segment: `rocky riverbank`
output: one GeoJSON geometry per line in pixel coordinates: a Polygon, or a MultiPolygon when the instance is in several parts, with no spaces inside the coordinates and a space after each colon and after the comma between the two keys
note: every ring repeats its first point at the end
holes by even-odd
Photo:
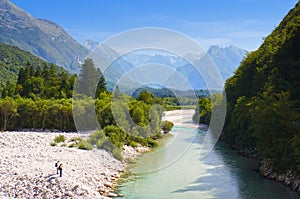
{"type": "MultiPolygon", "coordinates": [[[[98,150],[86,151],[75,148],[61,147],[54,147],[50,145],[54,138],[61,133],[20,132],[2,132],[0,136],[0,198],[71,198],[93,199],[113,197],[118,195],[113,193],[114,186],[124,169],[126,165],[112,157],[109,153],[103,150],[98,150]],[[55,163],[58,159],[63,165],[63,175],[61,178],[56,172],[55,163]]],[[[148,151],[143,148],[135,149],[128,147],[124,147],[124,153],[125,157],[133,158],[142,151],[148,151]]],[[[82,135],[75,133],[65,133],[65,138],[69,139],[82,135]]]]}
{"type": "Polygon", "coordinates": [[[289,172],[285,174],[281,174],[273,171],[270,165],[268,160],[263,160],[261,165],[259,169],[261,175],[268,179],[271,179],[284,184],[285,185],[291,187],[292,190],[298,192],[299,195],[300,193],[300,178],[292,174],[292,172],[289,172]]]}

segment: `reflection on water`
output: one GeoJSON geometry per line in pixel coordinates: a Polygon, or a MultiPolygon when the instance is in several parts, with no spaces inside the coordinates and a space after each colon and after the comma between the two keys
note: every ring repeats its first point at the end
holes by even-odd
{"type": "Polygon", "coordinates": [[[211,152],[205,158],[200,158],[201,144],[205,136],[205,131],[195,132],[195,129],[191,127],[176,127],[173,131],[174,137],[168,140],[165,147],[158,149],[154,152],[142,155],[138,160],[136,165],[131,171],[137,175],[128,178],[119,188],[119,192],[125,194],[125,198],[132,199],[173,199],[226,198],[230,199],[249,198],[274,199],[299,198],[296,193],[292,192],[287,188],[280,184],[264,179],[254,170],[258,168],[258,162],[254,160],[239,156],[224,143],[219,142],[211,152]]]}

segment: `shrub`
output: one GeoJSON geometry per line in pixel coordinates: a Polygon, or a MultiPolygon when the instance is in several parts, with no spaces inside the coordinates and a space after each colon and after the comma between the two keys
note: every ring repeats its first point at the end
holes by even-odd
{"type": "Polygon", "coordinates": [[[118,127],[114,126],[108,126],[104,128],[103,131],[105,134],[115,146],[120,147],[122,147],[126,139],[127,135],[123,130],[118,127]]]}
{"type": "Polygon", "coordinates": [[[113,158],[114,156],[117,160],[122,161],[123,159],[123,157],[121,151],[123,151],[119,148],[115,147],[112,152],[113,158]]]}
{"type": "Polygon", "coordinates": [[[64,135],[59,135],[54,138],[54,142],[57,143],[65,142],[66,139],[64,135]]]}
{"type": "Polygon", "coordinates": [[[71,143],[68,147],[72,148],[76,147],[76,144],[75,143],[71,143]]]}
{"type": "Polygon", "coordinates": [[[134,147],[132,148],[136,148],[138,146],[136,142],[135,141],[131,141],[129,144],[129,146],[134,147]]]}
{"type": "Polygon", "coordinates": [[[163,136],[159,133],[155,134],[152,136],[152,139],[156,140],[157,139],[161,139],[162,137],[163,136]]]}
{"type": "Polygon", "coordinates": [[[97,145],[100,139],[101,140],[102,140],[106,138],[105,133],[102,131],[96,131],[94,132],[89,135],[88,142],[89,142],[93,145],[97,145]]]}
{"type": "Polygon", "coordinates": [[[69,142],[74,142],[78,143],[83,140],[81,139],[83,138],[77,137],[72,137],[69,142]]]}
{"type": "Polygon", "coordinates": [[[82,140],[78,143],[78,147],[79,149],[88,150],[92,150],[93,149],[93,145],[88,142],[84,140],[82,140]]]}
{"type": "Polygon", "coordinates": [[[147,146],[149,147],[153,147],[151,148],[156,147],[158,146],[157,142],[156,142],[150,138],[147,138],[147,146]]]}
{"type": "Polygon", "coordinates": [[[138,143],[142,145],[143,146],[153,147],[157,146],[157,143],[156,142],[152,140],[152,138],[137,137],[137,136],[128,135],[126,142],[127,145],[130,145],[131,141],[135,141],[133,142],[138,143]]]}
{"type": "Polygon", "coordinates": [[[168,121],[163,121],[162,124],[162,130],[163,128],[164,132],[168,132],[171,131],[174,125],[172,122],[168,121]]]}
{"type": "Polygon", "coordinates": [[[99,140],[97,144],[97,148],[103,149],[107,151],[112,152],[115,147],[113,143],[108,139],[103,139],[105,140],[99,140]]]}

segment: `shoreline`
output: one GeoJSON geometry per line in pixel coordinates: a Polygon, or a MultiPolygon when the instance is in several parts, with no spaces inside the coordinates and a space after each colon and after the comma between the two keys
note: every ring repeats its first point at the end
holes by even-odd
{"type": "Polygon", "coordinates": [[[270,165],[269,161],[265,159],[260,159],[257,155],[257,154],[250,153],[249,151],[240,149],[239,148],[235,146],[231,146],[230,143],[229,143],[224,140],[220,140],[225,143],[231,148],[239,154],[237,155],[244,157],[257,160],[260,164],[258,168],[257,169],[259,174],[264,178],[283,185],[291,189],[291,191],[296,192],[299,196],[300,194],[300,179],[299,177],[294,175],[291,171],[284,173],[279,173],[274,171],[270,165]]]}
{"type": "MultiPolygon", "coordinates": [[[[0,160],[0,198],[65,198],[104,199],[119,196],[114,193],[114,188],[118,180],[124,171],[126,166],[126,162],[120,162],[107,152],[103,150],[96,149],[89,151],[73,148],[58,146],[50,146],[50,144],[57,135],[64,135],[68,140],[74,137],[85,137],[85,134],[76,133],[48,132],[13,131],[11,132],[0,132],[0,151],[1,155],[0,160]],[[63,174],[61,178],[56,172],[55,163],[58,160],[63,163],[63,174]]],[[[123,155],[127,158],[135,158],[140,152],[150,150],[145,147],[134,149],[124,145],[123,155]]]]}
{"type": "MultiPolygon", "coordinates": [[[[180,108],[180,110],[176,110],[166,111],[163,113],[162,121],[169,121],[173,123],[175,128],[175,126],[182,127],[194,127],[198,128],[200,126],[199,125],[192,122],[192,117],[195,111],[194,109],[181,110],[180,108]]],[[[128,176],[134,175],[129,169],[131,168],[130,165],[135,165],[136,163],[136,155],[132,160],[133,160],[133,162],[128,163],[125,168],[125,173],[124,171],[125,177],[121,176],[120,180],[117,184],[117,188],[118,187],[122,186],[123,183],[127,181],[128,176]]],[[[163,139],[166,139],[171,138],[169,137],[174,135],[168,133],[166,134],[164,134],[163,138],[161,140],[162,143],[161,144],[166,140],[163,139]]],[[[123,195],[122,191],[118,188],[116,191],[122,195],[123,195]]],[[[148,151],[143,151],[139,154],[146,152],[151,152],[152,150],[148,151]]],[[[203,127],[208,128],[205,125],[201,127],[203,127]]],[[[162,146],[160,145],[160,143],[158,147],[162,146]]]]}
{"type": "Polygon", "coordinates": [[[299,177],[294,175],[291,171],[289,172],[284,173],[280,173],[273,171],[273,170],[268,161],[269,160],[262,160],[259,169],[260,175],[267,179],[272,180],[275,182],[280,183],[284,185],[300,195],[300,181],[299,177]]]}
{"type": "MultiPolygon", "coordinates": [[[[34,130],[24,130],[20,131],[8,131],[0,133],[0,152],[2,155],[0,158],[0,197],[3,198],[62,198],[103,199],[116,197],[125,195],[115,193],[115,187],[122,176],[128,167],[131,160],[135,160],[140,154],[151,151],[148,147],[141,146],[134,148],[124,145],[122,153],[124,160],[122,162],[116,159],[109,153],[104,150],[94,149],[89,151],[65,146],[49,146],[56,136],[63,135],[69,140],[74,137],[79,137],[86,138],[88,134],[73,132],[57,132],[34,130]],[[56,172],[55,163],[58,159],[63,165],[63,174],[61,178],[56,172]]],[[[175,125],[182,125],[195,126],[195,124],[189,123],[185,123],[185,115],[178,116],[174,116],[179,110],[173,111],[166,111],[164,115],[164,119],[175,123],[175,125]]]]}

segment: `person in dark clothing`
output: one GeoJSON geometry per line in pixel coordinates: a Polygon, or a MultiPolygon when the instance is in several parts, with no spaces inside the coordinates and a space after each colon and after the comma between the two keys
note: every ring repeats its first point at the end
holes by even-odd
{"type": "Polygon", "coordinates": [[[60,164],[60,161],[57,161],[55,164],[56,170],[58,175],[59,169],[58,168],[60,164]]]}
{"type": "Polygon", "coordinates": [[[60,177],[62,177],[62,173],[63,165],[61,163],[58,167],[60,177]]]}

